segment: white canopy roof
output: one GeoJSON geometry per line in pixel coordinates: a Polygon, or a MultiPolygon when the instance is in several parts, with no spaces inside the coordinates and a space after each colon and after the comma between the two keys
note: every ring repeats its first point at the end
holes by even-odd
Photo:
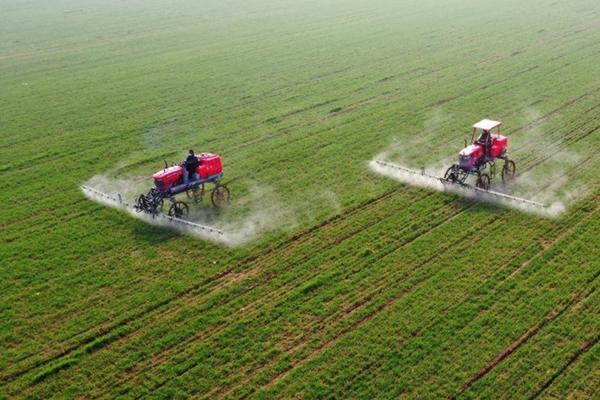
{"type": "Polygon", "coordinates": [[[498,121],[488,120],[489,119],[484,119],[480,121],[473,125],[473,128],[477,129],[486,130],[490,130],[497,127],[501,125],[502,123],[498,121]]]}

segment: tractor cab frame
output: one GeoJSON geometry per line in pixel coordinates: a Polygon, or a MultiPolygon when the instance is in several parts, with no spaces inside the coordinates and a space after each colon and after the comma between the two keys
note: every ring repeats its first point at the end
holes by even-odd
{"type": "Polygon", "coordinates": [[[478,138],[485,132],[487,132],[492,135],[500,136],[500,129],[502,125],[502,122],[485,119],[483,119],[472,126],[472,134],[471,143],[473,144],[477,142],[475,140],[477,132],[479,132],[478,138]]]}

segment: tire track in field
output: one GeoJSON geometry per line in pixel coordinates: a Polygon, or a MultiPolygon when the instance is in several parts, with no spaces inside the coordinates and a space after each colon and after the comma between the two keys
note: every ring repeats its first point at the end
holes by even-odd
{"type": "Polygon", "coordinates": [[[590,278],[582,289],[578,290],[568,301],[563,304],[553,308],[546,314],[542,320],[532,326],[526,331],[516,340],[511,343],[504,349],[493,359],[491,360],[466,382],[461,387],[457,393],[449,398],[454,400],[463,394],[478,381],[485,376],[494,368],[502,362],[538,333],[543,328],[554,321],[566,311],[574,307],[590,295],[595,291],[595,287],[590,287],[593,283],[600,275],[600,270],[590,278]]]}
{"type": "MultiPolygon", "coordinates": [[[[163,355],[159,358],[154,357],[155,360],[159,361],[168,357],[174,351],[173,348],[180,348],[207,338],[219,332],[230,322],[253,312],[264,302],[271,302],[275,299],[279,298],[279,293],[287,293],[295,287],[299,286],[304,282],[305,276],[294,276],[290,281],[284,282],[282,286],[278,287],[268,298],[262,298],[255,300],[252,304],[247,304],[242,307],[240,312],[233,313],[230,318],[223,322],[218,326],[208,332],[202,332],[196,335],[163,350],[163,355]]],[[[287,263],[284,269],[277,271],[266,273],[264,277],[246,288],[245,290],[227,298],[226,301],[220,302],[215,306],[224,305],[242,296],[247,294],[254,289],[269,282],[279,275],[285,273],[293,268],[299,268],[300,265],[312,256],[312,254],[306,254],[293,263],[287,263]]],[[[387,219],[390,215],[385,215],[377,219],[368,223],[365,227],[366,229],[377,224],[383,220],[387,219]]],[[[190,306],[201,301],[196,300],[181,306],[190,306]]],[[[347,239],[361,232],[356,230],[353,235],[347,237],[347,239]]],[[[207,293],[205,297],[209,298],[213,293],[207,293]]],[[[417,199],[421,201],[425,198],[421,197],[417,199]]],[[[444,208],[447,204],[441,206],[444,208]]],[[[311,273],[307,272],[308,276],[311,273]]],[[[166,313],[161,316],[166,316],[166,313]]]]}
{"type": "MultiPolygon", "coordinates": [[[[397,190],[399,191],[393,190],[397,194],[406,192],[406,190],[397,190]]],[[[222,285],[217,285],[212,288],[213,291],[222,287],[222,285]]],[[[79,334],[84,333],[92,329],[94,329],[94,327],[87,329],[78,333],[79,334]]],[[[100,304],[104,304],[103,303],[100,299],[100,301],[91,305],[91,306],[100,304]]],[[[232,271],[232,278],[233,280],[233,276],[237,274],[235,271],[232,271]]],[[[302,261],[309,257],[307,256],[306,256],[298,261],[302,261]]],[[[77,335],[73,335],[67,338],[68,339],[69,339],[77,335]]],[[[168,314],[168,312],[166,312],[164,315],[168,314]]],[[[173,312],[175,311],[177,310],[173,310],[173,312]]],[[[269,260],[268,257],[267,260],[269,260]]],[[[158,279],[158,278],[159,277],[155,278],[158,279]]],[[[227,283],[226,281],[225,284],[227,283]]],[[[194,294],[196,293],[191,293],[194,294]]]]}
{"type": "MultiPolygon", "coordinates": [[[[167,298],[152,306],[117,323],[91,333],[88,337],[72,346],[65,347],[57,354],[47,359],[37,362],[25,369],[7,374],[0,378],[0,382],[5,383],[10,382],[34,369],[55,361],[85,347],[101,336],[105,336],[126,325],[144,318],[163,308],[173,302],[187,296],[193,296],[196,291],[203,290],[205,286],[209,285],[233,274],[238,266],[242,266],[259,259],[264,259],[266,255],[271,258],[279,257],[279,250],[298,245],[301,241],[310,239],[313,233],[326,227],[332,226],[337,222],[368,208],[393,195],[406,192],[408,188],[400,186],[387,191],[382,194],[359,205],[343,212],[312,227],[308,228],[277,244],[269,247],[259,254],[252,255],[230,267],[171,297],[167,298]]],[[[92,327],[87,331],[91,331],[98,327],[92,327]]],[[[304,255],[304,260],[311,255],[304,255]]]]}
{"type": "MultiPolygon", "coordinates": [[[[583,218],[586,219],[588,218],[583,218]]],[[[562,237],[561,235],[560,237],[562,237]]],[[[294,368],[293,366],[292,368],[294,368]]],[[[560,238],[559,237],[559,239],[560,239],[560,238]]],[[[384,286],[385,286],[385,285],[384,284],[384,286]]],[[[226,394],[225,393],[225,395],[226,395],[226,394]]]]}
{"type": "MultiPolygon", "coordinates": [[[[330,338],[305,354],[298,359],[292,362],[290,367],[278,373],[264,384],[260,385],[261,390],[268,387],[287,377],[294,369],[301,366],[328,349],[334,346],[337,342],[363,325],[382,312],[395,304],[407,295],[416,291],[436,275],[426,275],[417,280],[411,287],[404,288],[373,310],[368,312],[356,321],[341,329],[330,338]]],[[[367,309],[370,304],[375,303],[377,298],[389,288],[389,282],[395,276],[383,275],[379,280],[380,284],[375,286],[365,297],[353,303],[351,307],[343,313],[343,316],[352,315],[356,312],[367,309]]],[[[288,355],[302,350],[310,340],[310,334],[319,333],[317,329],[302,337],[304,341],[287,348],[283,354],[278,356],[283,358],[288,355]]],[[[225,397],[235,389],[234,385],[238,387],[244,383],[236,382],[225,388],[219,388],[200,396],[212,398],[216,395],[220,397],[225,397]]],[[[245,374],[245,381],[250,381],[258,374],[278,361],[272,358],[266,365],[253,369],[251,375],[245,374]]],[[[436,260],[443,255],[436,253],[420,263],[412,269],[419,269],[433,265],[436,260]]],[[[468,231],[452,243],[445,245],[443,249],[447,249],[461,242],[474,232],[468,231]]],[[[496,216],[488,220],[482,221],[481,225],[489,226],[500,220],[502,216],[496,216]]],[[[480,228],[480,224],[472,227],[473,231],[480,228]]],[[[436,229],[449,221],[446,221],[434,228],[436,229]]],[[[456,218],[462,212],[451,217],[450,219],[456,218]]],[[[475,205],[471,203],[467,209],[475,205]]],[[[253,393],[248,393],[244,398],[249,396],[253,393]]],[[[345,320],[338,317],[341,322],[345,320]]],[[[404,276],[403,272],[398,275],[404,276]]]]}
{"type": "MultiPolygon", "coordinates": [[[[443,309],[440,316],[426,325],[416,329],[406,337],[403,339],[408,340],[412,337],[417,336],[421,336],[429,330],[442,323],[444,319],[450,313],[469,301],[470,297],[465,294],[460,300],[449,305],[443,309]]],[[[561,232],[551,243],[524,261],[508,275],[509,279],[513,277],[553,245],[567,236],[564,232],[561,232]]],[[[481,284],[479,288],[472,292],[477,293],[481,288],[487,286],[487,282],[495,276],[499,275],[517,259],[530,251],[532,247],[536,247],[537,243],[533,245],[525,248],[505,262],[502,266],[493,271],[490,278],[481,284]]],[[[380,357],[367,364],[353,375],[345,377],[344,381],[350,381],[344,388],[348,388],[354,376],[363,375],[368,371],[373,371],[380,366],[384,358],[380,357]]],[[[590,214],[584,214],[584,216],[567,230],[570,234],[576,227],[590,218],[590,214]]],[[[487,290],[494,292],[505,284],[508,279],[507,277],[494,287],[487,290]]],[[[562,228],[553,226],[547,232],[538,234],[540,238],[547,236],[549,233],[562,228]]]]}
{"type": "MultiPolygon", "coordinates": [[[[302,277],[294,277],[294,280],[291,282],[298,281],[295,286],[289,286],[289,284],[286,284],[277,290],[277,293],[281,292],[284,295],[295,287],[299,287],[303,284],[302,277]]],[[[256,311],[257,304],[261,302],[273,302],[274,298],[271,295],[267,300],[263,299],[260,299],[255,302],[256,303],[249,306],[243,306],[244,313],[242,316],[250,315],[245,311],[256,311]]],[[[228,326],[225,322],[224,325],[213,332],[211,332],[207,335],[202,335],[195,338],[191,344],[204,339],[208,337],[212,336],[228,326]]],[[[406,246],[418,238],[418,237],[413,237],[408,240],[404,241],[400,247],[394,248],[394,250],[401,248],[406,246]]],[[[438,210],[449,207],[453,207],[454,202],[452,202],[447,204],[443,204],[438,210]]],[[[419,237],[428,233],[433,229],[431,228],[419,234],[419,237]]],[[[179,343],[175,346],[182,347],[187,346],[189,343],[179,343]]],[[[239,315],[237,313],[232,320],[239,319],[239,315]]],[[[186,370],[181,372],[178,376],[182,375],[188,371],[186,370]]],[[[383,257],[387,254],[381,254],[378,259],[383,257]]],[[[190,366],[189,370],[196,366],[195,364],[190,366]]],[[[279,297],[275,296],[276,301],[279,297]]],[[[164,358],[168,355],[165,355],[161,358],[164,358]]],[[[350,269],[347,270],[351,273],[350,269]]],[[[406,230],[409,231],[408,227],[406,230]]],[[[359,230],[356,234],[360,232],[359,230]]],[[[169,382],[164,382],[165,384],[169,382]]]]}
{"type": "Polygon", "coordinates": [[[590,350],[597,344],[600,339],[600,334],[596,335],[596,336],[589,340],[584,341],[580,347],[568,358],[567,362],[560,367],[548,380],[544,382],[540,388],[531,396],[528,398],[531,400],[537,399],[561,376],[571,367],[571,365],[578,361],[581,356],[582,356],[590,350]]]}

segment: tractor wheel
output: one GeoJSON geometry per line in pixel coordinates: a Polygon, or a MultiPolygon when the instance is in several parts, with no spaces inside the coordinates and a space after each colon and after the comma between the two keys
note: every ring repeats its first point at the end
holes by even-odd
{"type": "Polygon", "coordinates": [[[148,197],[147,195],[148,203],[152,204],[151,208],[152,208],[157,212],[161,212],[163,211],[164,203],[164,199],[161,192],[160,192],[154,188],[153,187],[150,191],[148,197]]]}
{"type": "Polygon", "coordinates": [[[226,206],[230,203],[230,194],[229,190],[226,186],[221,184],[217,184],[213,190],[211,196],[211,200],[213,205],[218,208],[222,208],[226,206]]]}
{"type": "Polygon", "coordinates": [[[140,195],[137,200],[135,206],[138,211],[147,211],[147,202],[146,197],[144,194],[140,194],[140,195]]]}
{"type": "Polygon", "coordinates": [[[489,175],[491,179],[495,179],[496,175],[496,166],[494,161],[490,161],[489,164],[489,175]]]}
{"type": "Polygon", "coordinates": [[[183,217],[188,215],[189,209],[188,205],[185,202],[181,201],[175,201],[171,206],[168,212],[168,215],[172,217],[179,218],[183,217]]]}
{"type": "Polygon", "coordinates": [[[503,183],[506,183],[510,181],[514,178],[516,170],[516,166],[513,160],[506,160],[503,167],[502,172],[502,179],[503,183]]]}
{"type": "Polygon", "coordinates": [[[489,175],[488,175],[484,173],[484,174],[479,175],[479,176],[476,183],[476,187],[481,189],[488,190],[490,186],[490,179],[489,175]]]}
{"type": "Polygon", "coordinates": [[[454,170],[455,168],[454,164],[453,166],[449,167],[446,172],[444,176],[444,180],[456,183],[458,179],[457,180],[457,176],[454,170]]]}
{"type": "Polygon", "coordinates": [[[189,199],[193,199],[195,203],[198,203],[202,201],[202,198],[204,194],[204,184],[202,184],[197,187],[193,189],[189,190],[186,191],[186,194],[189,199]]]}

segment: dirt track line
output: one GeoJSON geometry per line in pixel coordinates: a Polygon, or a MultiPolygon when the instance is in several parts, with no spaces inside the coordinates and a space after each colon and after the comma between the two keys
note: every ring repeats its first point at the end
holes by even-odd
{"type": "MultiPolygon", "coordinates": [[[[424,332],[441,323],[444,318],[440,317],[435,320],[412,332],[410,336],[422,336],[424,332]]],[[[527,247],[512,257],[500,267],[495,270],[491,275],[492,277],[500,273],[516,259],[528,251],[532,247],[527,247]]],[[[445,316],[450,312],[466,302],[469,298],[469,295],[465,295],[458,301],[447,306],[443,311],[443,315],[445,316]]],[[[355,374],[356,375],[363,374],[366,370],[371,370],[381,364],[381,359],[375,359],[355,374]]],[[[523,265],[527,265],[529,264],[540,255],[541,252],[535,254],[524,262],[508,276],[513,276],[516,271],[522,269],[523,265]]],[[[491,290],[494,291],[508,280],[504,279],[491,290]]],[[[487,281],[484,281],[480,286],[480,288],[486,285],[487,281]]],[[[580,221],[575,225],[579,225],[580,221]]],[[[543,233],[539,236],[545,235],[543,233]]],[[[477,292],[478,289],[473,292],[477,292]]]]}
{"type": "MultiPolygon", "coordinates": [[[[304,238],[317,229],[332,225],[336,220],[344,220],[345,216],[352,215],[365,209],[394,194],[403,192],[404,188],[395,188],[386,192],[374,199],[371,199],[361,205],[341,214],[337,215],[315,227],[312,227],[296,235],[289,240],[284,241],[279,247],[282,248],[297,244],[299,239],[304,238]]],[[[192,288],[184,293],[172,298],[172,301],[195,295],[196,289],[203,287],[206,284],[234,273],[234,267],[230,267],[213,277],[204,281],[204,284],[196,285],[192,288]]],[[[130,332],[116,338],[114,341],[121,340],[139,331],[142,328],[135,328],[130,332]]],[[[259,258],[263,259],[263,255],[271,253],[273,251],[267,251],[258,256],[252,256],[247,259],[255,260],[259,258]]],[[[151,310],[146,314],[141,313],[138,319],[142,319],[148,317],[150,313],[156,311],[158,308],[151,310]]],[[[100,335],[107,335],[114,330],[122,326],[122,324],[114,327],[112,330],[103,331],[100,335]]],[[[50,362],[67,355],[67,352],[63,352],[47,362],[50,362]]],[[[167,315],[175,311],[168,309],[161,315],[167,315]]],[[[261,282],[251,286],[248,291],[253,289],[258,286],[261,282]]],[[[215,290],[224,286],[219,284],[211,290],[215,290]]],[[[85,341],[79,348],[89,344],[85,341]]],[[[266,277],[270,280],[273,276],[272,274],[266,277]]],[[[90,342],[94,340],[98,336],[94,336],[90,342]]],[[[421,198],[415,198],[415,202],[421,198]]],[[[304,260],[309,256],[303,256],[304,260]]],[[[25,370],[23,373],[29,372],[25,370]]]]}
{"type": "Polygon", "coordinates": [[[597,344],[600,339],[600,334],[589,340],[584,341],[577,351],[570,356],[565,364],[560,367],[533,395],[528,398],[532,400],[537,399],[541,395],[573,364],[583,355],[590,350],[597,344]]]}
{"type": "MultiPolygon", "coordinates": [[[[244,291],[226,299],[218,304],[220,305],[225,304],[234,299],[246,294],[255,288],[273,279],[278,274],[269,273],[262,280],[258,281],[251,285],[244,291]]],[[[224,325],[203,333],[183,342],[178,343],[171,348],[178,348],[186,344],[190,340],[195,341],[192,339],[201,340],[217,333],[225,327],[224,325]]],[[[203,294],[203,297],[210,296],[211,293],[226,286],[227,282],[213,287],[210,292],[203,294]]],[[[133,331],[117,339],[118,340],[123,340],[143,328],[138,328],[133,331]]],[[[247,315],[256,308],[256,304],[253,307],[245,306],[243,310],[247,315]]],[[[165,316],[176,312],[176,310],[171,309],[164,312],[161,316],[165,316]]],[[[389,195],[404,192],[404,190],[391,190],[389,195]]],[[[302,257],[298,262],[302,262],[311,257],[309,254],[302,257]]],[[[369,202],[369,206],[377,203],[387,196],[381,196],[377,202],[369,202]]],[[[411,204],[424,199],[422,196],[416,198],[411,204]]],[[[284,270],[279,272],[285,272],[293,266],[289,264],[284,270]]],[[[184,306],[192,304],[190,301],[177,308],[179,309],[184,306]]],[[[333,222],[321,225],[324,227],[333,225],[333,222]]],[[[369,208],[363,208],[355,212],[366,210],[369,208]]],[[[385,216],[378,220],[380,221],[385,219],[385,216]]],[[[192,292],[189,296],[196,296],[192,292]]],[[[258,300],[254,302],[259,303],[262,301],[258,300]]],[[[298,241],[294,241],[294,245],[298,243],[298,241]]],[[[239,318],[238,314],[235,318],[239,318]]]]}
{"type": "MultiPolygon", "coordinates": [[[[466,208],[459,212],[447,218],[442,220],[438,225],[434,226],[415,237],[402,243],[400,247],[395,248],[391,251],[386,253],[382,253],[378,259],[383,258],[393,252],[408,245],[414,241],[430,232],[440,225],[445,223],[451,219],[455,217],[466,210],[466,208]]],[[[177,376],[181,376],[198,365],[195,364],[181,371],[177,376]]],[[[454,201],[443,205],[437,210],[445,208],[455,203],[454,201]]],[[[163,382],[162,384],[152,390],[157,390],[161,387],[168,382],[163,382]]],[[[279,291],[285,293],[285,288],[280,288],[279,291]]],[[[214,334],[221,330],[221,328],[212,333],[214,334]]],[[[177,347],[181,347],[178,343],[177,347]]],[[[236,319],[240,317],[237,315],[236,319]]],[[[272,301],[272,298],[268,299],[272,301]]]]}
{"type": "Polygon", "coordinates": [[[489,373],[495,367],[502,362],[517,350],[530,339],[534,336],[544,327],[554,321],[569,309],[575,306],[585,298],[595,291],[595,287],[589,288],[589,286],[600,274],[600,270],[589,280],[585,286],[574,295],[563,305],[552,309],[536,324],[531,327],[516,340],[510,344],[499,354],[495,358],[491,360],[466,382],[455,395],[449,398],[454,400],[463,394],[478,381],[489,373]]]}
{"type": "Polygon", "coordinates": [[[549,243],[542,243],[542,249],[537,253],[530,259],[523,263],[520,267],[516,269],[503,281],[500,284],[512,279],[526,268],[533,262],[543,255],[545,252],[555,245],[564,238],[572,233],[578,227],[583,223],[593,216],[594,216],[600,206],[597,206],[595,210],[589,213],[583,218],[574,225],[561,232],[558,236],[549,243]]]}
{"type": "MultiPolygon", "coordinates": [[[[65,348],[55,355],[47,359],[35,363],[31,366],[19,371],[14,372],[0,377],[0,383],[9,383],[21,376],[35,369],[48,364],[72,353],[84,347],[94,341],[100,336],[106,335],[123,326],[140,319],[153,312],[179,299],[192,294],[197,290],[234,272],[236,267],[229,267],[224,270],[183,291],[156,304],[113,325],[92,333],[80,343],[65,348]]],[[[257,259],[273,253],[277,250],[284,248],[322,228],[331,225],[337,221],[362,210],[394,194],[402,191],[404,187],[400,186],[389,190],[374,198],[366,201],[357,206],[343,212],[330,218],[315,226],[308,228],[289,238],[268,248],[260,254],[250,256],[235,265],[245,265],[257,259]]],[[[94,330],[93,326],[89,331],[94,330]]]]}
{"type": "MultiPolygon", "coordinates": [[[[411,336],[421,336],[426,331],[436,325],[440,324],[444,319],[439,318],[426,325],[422,328],[412,332],[411,336]]],[[[382,358],[374,360],[367,365],[366,365],[358,372],[352,376],[360,375],[370,370],[371,371],[381,365],[382,358]]],[[[528,247],[514,256],[502,266],[491,274],[493,276],[499,273],[512,263],[512,261],[528,251],[532,247],[528,247]]],[[[467,301],[469,297],[465,295],[462,300],[450,305],[444,309],[444,315],[451,311],[450,310],[455,309],[467,301]]],[[[528,265],[544,251],[533,255],[527,260],[521,264],[521,266],[516,270],[521,270],[524,265],[528,265]]],[[[498,291],[496,289],[504,284],[508,279],[504,279],[494,288],[492,288],[492,292],[498,291]]],[[[585,215],[580,221],[577,221],[575,225],[579,225],[583,220],[587,220],[589,216],[585,215]]],[[[563,238],[565,235],[561,233],[553,242],[554,243],[563,238]]],[[[539,235],[542,237],[548,233],[544,233],[539,235]]],[[[486,285],[485,281],[481,286],[482,287],[486,285]]],[[[554,229],[551,229],[547,232],[550,232],[554,229]]],[[[346,376],[346,380],[350,379],[346,376]]],[[[514,272],[509,275],[514,275],[514,272]]]]}
{"type": "MultiPolygon", "coordinates": [[[[411,293],[416,290],[434,276],[430,275],[422,278],[412,286],[403,290],[392,298],[384,303],[383,307],[379,307],[348,327],[343,329],[322,345],[313,350],[309,354],[297,361],[287,370],[277,375],[260,387],[267,387],[281,375],[290,373],[292,369],[305,363],[318,354],[330,347],[326,345],[329,342],[335,342],[343,336],[352,332],[361,325],[369,320],[384,309],[400,300],[406,294],[411,293]]],[[[356,302],[349,308],[344,311],[343,315],[351,315],[356,311],[372,303],[374,299],[383,292],[385,288],[389,287],[390,276],[382,276],[380,280],[385,280],[385,283],[375,286],[366,297],[356,302]]],[[[310,339],[309,335],[305,335],[300,339],[305,339],[286,349],[285,353],[290,354],[302,349],[310,339]]],[[[219,392],[219,397],[227,396],[234,389],[233,384],[226,388],[218,388],[210,392],[200,396],[212,396],[219,392]]],[[[419,236],[422,236],[434,230],[460,215],[469,208],[478,203],[474,202],[458,213],[450,217],[426,232],[419,236]]],[[[441,254],[436,254],[423,261],[412,269],[418,269],[432,264],[434,260],[439,258],[441,254]]],[[[252,375],[248,380],[265,369],[272,365],[275,360],[271,360],[266,364],[252,371],[252,375]]],[[[336,318],[340,321],[339,315],[330,315],[331,319],[336,318]]],[[[398,248],[384,255],[387,256],[394,253],[398,248]]],[[[456,243],[460,242],[462,239],[457,239],[456,243]]],[[[501,217],[496,217],[494,221],[499,219],[501,217]]],[[[446,247],[452,247],[451,243],[446,247]]],[[[316,333],[314,329],[310,333],[316,333]]]]}

